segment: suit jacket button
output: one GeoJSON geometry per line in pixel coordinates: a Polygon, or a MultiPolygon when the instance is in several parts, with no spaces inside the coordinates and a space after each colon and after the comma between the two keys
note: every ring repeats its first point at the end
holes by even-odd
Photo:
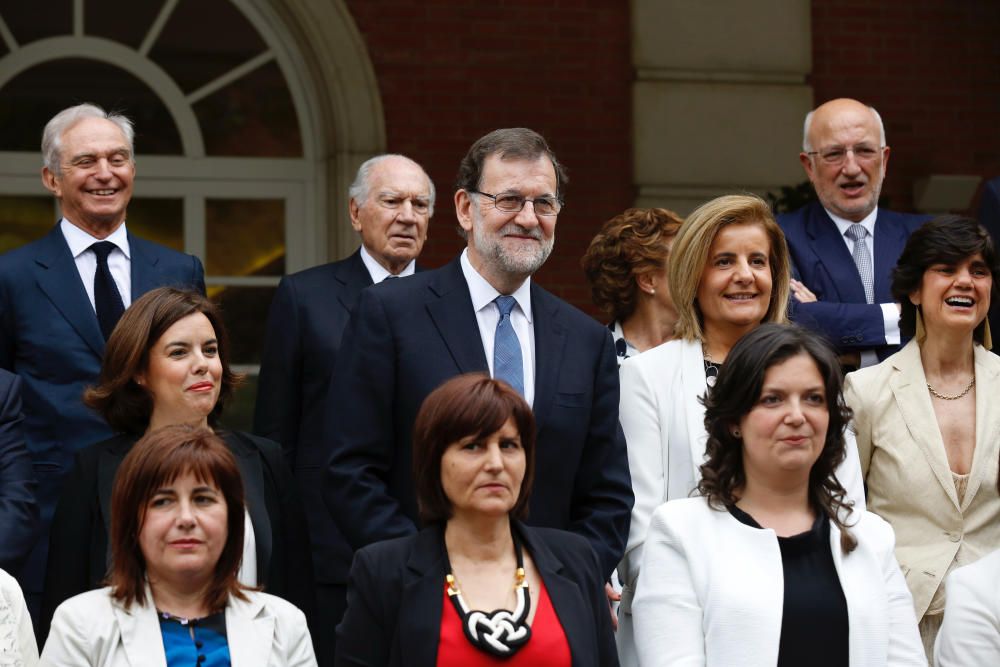
{"type": "Polygon", "coordinates": [[[957,542],[961,541],[963,537],[961,533],[950,533],[949,535],[949,539],[953,542],[957,542]]]}

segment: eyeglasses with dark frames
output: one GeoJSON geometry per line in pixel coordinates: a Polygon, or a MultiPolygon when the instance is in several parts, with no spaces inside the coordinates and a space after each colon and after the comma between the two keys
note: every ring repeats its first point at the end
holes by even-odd
{"type": "Polygon", "coordinates": [[[506,212],[520,212],[527,202],[531,202],[535,214],[541,216],[556,216],[564,205],[559,199],[552,197],[537,197],[531,200],[517,193],[492,194],[469,188],[467,192],[487,197],[493,200],[495,206],[498,210],[506,212]]]}
{"type": "Polygon", "coordinates": [[[884,146],[874,146],[867,144],[858,144],[852,147],[835,146],[818,151],[810,151],[805,154],[812,156],[818,155],[823,162],[832,166],[837,166],[843,164],[846,159],[848,153],[853,153],[856,160],[865,163],[870,163],[878,159],[886,147],[884,146]]]}

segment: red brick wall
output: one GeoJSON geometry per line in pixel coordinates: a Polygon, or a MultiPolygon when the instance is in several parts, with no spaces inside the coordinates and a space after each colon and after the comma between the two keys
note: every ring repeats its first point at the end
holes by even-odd
{"type": "Polygon", "coordinates": [[[975,174],[987,177],[1000,176],[1000,1],[990,0],[812,0],[813,73],[811,79],[817,104],[836,97],[853,97],[875,106],[883,117],[892,154],[884,190],[894,209],[911,210],[913,181],[928,174],[975,174]]]}
{"type": "Polygon", "coordinates": [[[631,148],[631,91],[629,3],[600,0],[563,0],[543,3],[532,0],[495,0],[489,4],[450,0],[346,0],[369,49],[385,109],[388,150],[403,153],[424,164],[438,189],[438,203],[422,259],[430,266],[439,266],[455,256],[464,243],[457,235],[452,199],[458,163],[474,140],[497,127],[527,126],[543,134],[570,173],[567,204],[558,221],[555,251],[539,274],[539,283],[578,306],[593,312],[578,260],[601,223],[633,203],[631,148]]]}

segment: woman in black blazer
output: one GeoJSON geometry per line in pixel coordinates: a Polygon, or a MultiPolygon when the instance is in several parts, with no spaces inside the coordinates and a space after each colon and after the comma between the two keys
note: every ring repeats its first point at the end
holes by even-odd
{"type": "Polygon", "coordinates": [[[108,339],[98,385],[85,393],[85,403],[102,414],[119,434],[80,451],[56,509],[52,524],[44,593],[42,628],[47,628],[56,607],[67,598],[102,586],[110,563],[111,490],[119,465],[143,433],[177,422],[212,426],[232,451],[240,469],[252,538],[246,539],[240,581],[290,601],[311,616],[314,609],[311,559],[305,515],[279,444],[244,433],[224,430],[217,426],[223,405],[239,379],[228,366],[228,340],[219,311],[213,303],[195,292],[159,287],[131,304],[108,339]]]}
{"type": "Polygon", "coordinates": [[[348,581],[348,607],[343,622],[337,627],[337,666],[471,666],[496,664],[498,657],[509,667],[532,664],[587,666],[618,664],[604,584],[596,555],[584,537],[559,530],[526,526],[516,518],[524,514],[533,476],[535,426],[529,405],[508,385],[476,373],[455,377],[427,396],[414,425],[413,476],[421,517],[428,527],[416,534],[374,544],[357,551],[348,581]]]}

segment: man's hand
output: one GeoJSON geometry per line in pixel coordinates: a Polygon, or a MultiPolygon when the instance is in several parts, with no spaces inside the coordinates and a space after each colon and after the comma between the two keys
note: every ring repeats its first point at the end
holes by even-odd
{"type": "Polygon", "coordinates": [[[618,625],[617,609],[615,603],[620,602],[621,598],[621,593],[614,590],[614,589],[610,583],[606,583],[605,588],[609,603],[609,610],[611,615],[613,631],[617,631],[618,625]]]}
{"type": "Polygon", "coordinates": [[[793,278],[790,281],[790,285],[792,294],[797,301],[803,303],[816,302],[818,300],[814,293],[810,290],[801,282],[793,278]]]}

